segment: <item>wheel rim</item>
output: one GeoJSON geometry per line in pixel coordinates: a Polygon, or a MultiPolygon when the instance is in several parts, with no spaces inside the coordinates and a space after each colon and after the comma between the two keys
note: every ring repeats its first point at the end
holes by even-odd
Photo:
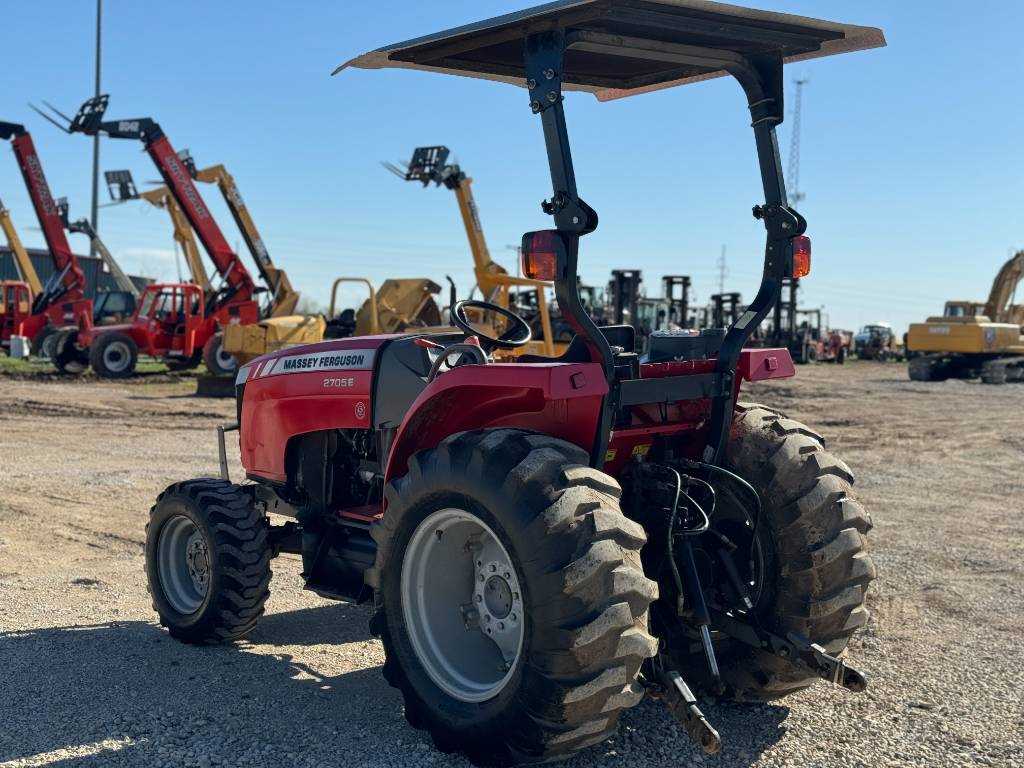
{"type": "Polygon", "coordinates": [[[218,344],[216,348],[215,360],[220,369],[224,371],[233,371],[237,366],[237,362],[233,356],[233,355],[224,351],[223,344],[218,344]]]}
{"type": "Polygon", "coordinates": [[[509,554],[491,528],[474,515],[462,509],[446,508],[432,513],[418,525],[409,542],[403,561],[400,588],[404,621],[415,655],[433,682],[446,693],[459,701],[480,702],[493,698],[510,682],[521,654],[524,635],[523,603],[519,577],[509,554]]]}
{"type": "Polygon", "coordinates": [[[130,351],[127,344],[122,341],[118,340],[110,343],[103,350],[103,359],[104,365],[109,371],[118,373],[126,370],[130,363],[130,351]]]}
{"type": "Polygon", "coordinates": [[[195,613],[205,601],[209,589],[210,571],[209,549],[205,537],[193,521],[187,517],[179,515],[168,520],[161,529],[157,546],[157,562],[160,585],[166,599],[177,612],[185,615],[195,613]]]}

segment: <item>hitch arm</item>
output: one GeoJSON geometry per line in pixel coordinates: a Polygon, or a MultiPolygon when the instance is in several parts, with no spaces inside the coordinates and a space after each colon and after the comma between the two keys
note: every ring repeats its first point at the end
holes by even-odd
{"type": "Polygon", "coordinates": [[[688,735],[708,755],[717,754],[721,749],[721,739],[718,733],[710,724],[698,706],[696,698],[679,673],[673,669],[660,672],[660,681],[663,688],[662,695],[666,705],[688,735]]]}
{"type": "Polygon", "coordinates": [[[712,611],[712,622],[714,627],[735,639],[754,648],[771,653],[810,670],[820,678],[855,693],[863,692],[867,687],[867,680],[863,673],[850,666],[843,660],[829,654],[822,646],[795,632],[791,632],[784,638],[746,623],[719,611],[712,611]]]}

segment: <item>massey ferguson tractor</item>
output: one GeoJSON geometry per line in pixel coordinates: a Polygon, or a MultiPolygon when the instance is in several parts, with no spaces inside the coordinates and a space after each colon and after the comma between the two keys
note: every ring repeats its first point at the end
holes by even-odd
{"type": "Polygon", "coordinates": [[[869,619],[863,600],[876,571],[864,547],[871,520],[852,492],[853,474],[816,432],[772,409],[739,400],[741,384],[795,375],[787,349],[744,349],[744,343],[768,313],[783,277],[810,273],[810,247],[805,220],[787,202],[775,131],[783,119],[783,63],[885,45],[882,31],[695,0],[564,0],[377,50],[350,61],[342,68],[410,68],[512,82],[526,87],[525,101],[542,125],[553,190],[542,205],[555,227],[523,236],[524,274],[554,283],[558,304],[577,334],[560,357],[523,355],[497,363],[493,353],[526,345],[531,329],[515,312],[481,301],[460,301],[451,308],[457,332],[344,338],[275,352],[239,367],[236,384],[238,423],[220,428],[221,477],[178,482],[162,492],[151,512],[146,535],[147,574],[155,608],[172,637],[195,644],[233,641],[256,628],[268,596],[272,558],[283,552],[302,556],[304,586],[320,595],[372,605],[371,631],[384,643],[384,678],[403,694],[405,716],[443,751],[463,753],[479,765],[559,760],[611,736],[622,713],[649,695],[664,702],[685,730],[708,754],[720,750],[721,738],[699,708],[695,695],[761,702],[802,690],[819,678],[854,692],[865,690],[865,677],[840,658],[850,638],[869,619]],[[596,229],[599,219],[577,190],[566,127],[563,90],[579,90],[607,100],[726,75],[737,79],[749,104],[765,199],[753,212],[768,230],[763,276],[756,298],[730,327],[717,334],[655,333],[648,342],[664,362],[640,362],[630,326],[597,327],[577,291],[579,240],[596,229]],[[224,432],[237,429],[246,484],[228,481],[224,432]]]}

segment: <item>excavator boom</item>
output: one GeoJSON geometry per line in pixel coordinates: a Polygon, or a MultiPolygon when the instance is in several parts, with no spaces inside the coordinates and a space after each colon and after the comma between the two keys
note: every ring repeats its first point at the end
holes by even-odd
{"type": "Polygon", "coordinates": [[[286,273],[274,264],[233,178],[223,165],[218,164],[196,171],[195,179],[204,183],[215,183],[218,187],[272,296],[269,317],[282,317],[294,314],[301,294],[292,287],[286,273]]]}
{"type": "Polygon", "coordinates": [[[1019,318],[1019,308],[1011,305],[1017,288],[1024,274],[1024,251],[1018,251],[1001,267],[992,285],[988,299],[985,305],[984,314],[994,322],[1016,322],[1015,318],[1019,318]]]}

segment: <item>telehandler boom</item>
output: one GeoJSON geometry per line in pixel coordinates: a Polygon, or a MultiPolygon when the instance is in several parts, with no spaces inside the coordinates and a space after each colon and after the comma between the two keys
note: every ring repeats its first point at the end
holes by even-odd
{"type": "Polygon", "coordinates": [[[13,256],[15,266],[20,280],[26,284],[33,296],[42,292],[42,284],[35,269],[30,257],[25,249],[15,228],[9,211],[0,199],[0,227],[3,231],[9,248],[13,256]]]}
{"type": "Polygon", "coordinates": [[[300,298],[300,292],[294,289],[285,271],[275,265],[232,176],[221,163],[195,171],[194,178],[202,183],[216,183],[231,214],[234,219],[272,297],[265,313],[267,317],[276,318],[294,315],[300,298]]]}
{"type": "Polygon", "coordinates": [[[425,187],[432,183],[438,186],[442,185],[454,192],[471,249],[476,283],[484,299],[507,309],[510,305],[510,290],[516,287],[536,290],[536,306],[542,333],[542,338],[526,345],[524,352],[553,355],[565,346],[556,349],[545,290],[554,286],[551,282],[510,276],[506,270],[492,259],[486,242],[472,190],[472,179],[456,164],[446,164],[450,151],[446,146],[417,147],[409,163],[402,169],[388,163],[383,164],[387,169],[404,180],[421,182],[425,187]]]}
{"type": "MultiPolygon", "coordinates": [[[[20,124],[0,122],[0,139],[10,140],[55,268],[52,278],[34,294],[29,312],[24,315],[19,311],[5,322],[5,342],[12,335],[24,336],[31,340],[32,350],[35,354],[50,352],[52,339],[59,329],[70,327],[87,328],[92,325],[93,303],[85,297],[85,276],[67,240],[60,214],[47,182],[30,133],[20,124]]],[[[18,302],[6,309],[20,307],[18,302]]]]}
{"type": "Polygon", "coordinates": [[[167,211],[173,227],[173,237],[183,254],[191,277],[191,281],[208,293],[212,291],[212,286],[202,260],[202,256],[191,227],[183,212],[166,186],[162,186],[142,192],[137,192],[130,170],[105,171],[105,177],[111,199],[118,203],[137,199],[146,201],[155,207],[167,211]]]}
{"type": "Polygon", "coordinates": [[[139,349],[185,367],[198,363],[199,354],[212,374],[230,374],[237,366],[237,361],[223,350],[223,329],[229,325],[257,323],[260,312],[255,297],[258,291],[244,263],[231,248],[198,191],[184,162],[175,151],[158,123],[149,117],[123,120],[103,120],[109,97],[105,94],[88,99],[72,119],[53,109],[66,125],[41,111],[42,115],[67,133],[104,134],[112,138],[140,140],[213,263],[221,283],[208,297],[194,284],[163,284],[150,286],[129,324],[79,332],[62,346],[80,364],[88,361],[101,376],[120,377],[133,375],[139,349]]]}

